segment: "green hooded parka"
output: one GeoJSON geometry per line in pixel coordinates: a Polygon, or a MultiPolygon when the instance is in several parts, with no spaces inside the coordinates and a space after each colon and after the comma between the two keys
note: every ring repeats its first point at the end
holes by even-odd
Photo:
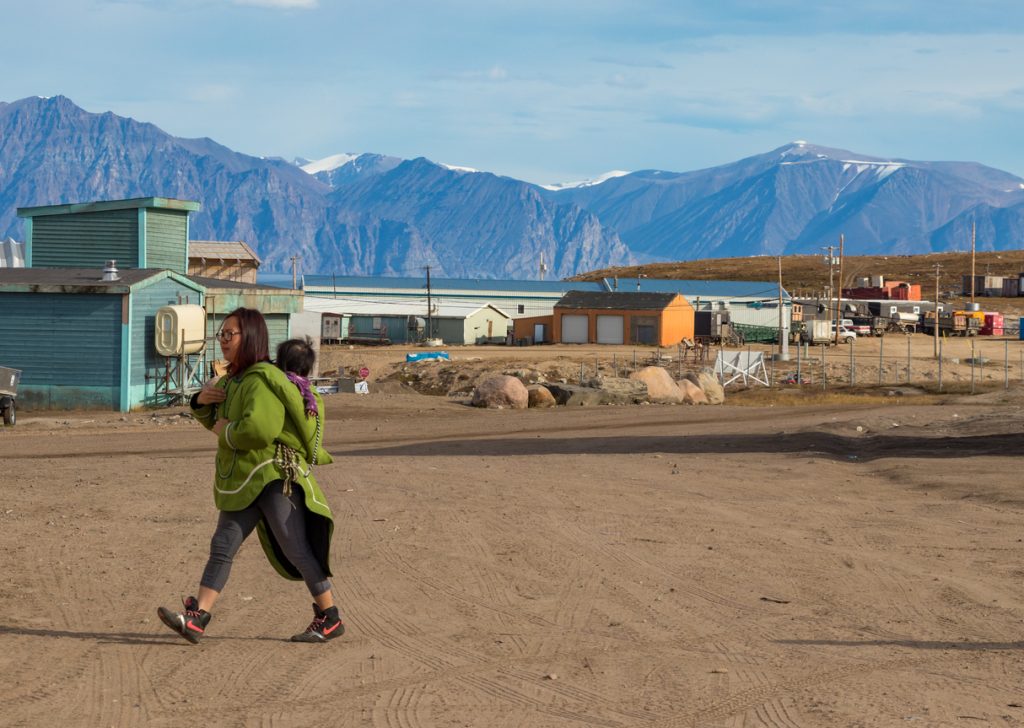
{"type": "MultiPolygon", "coordinates": [[[[306,531],[313,553],[330,577],[329,551],[333,527],[333,517],[324,495],[312,474],[312,466],[331,463],[334,459],[322,448],[324,411],[323,400],[315,393],[319,414],[307,416],[303,399],[298,389],[279,368],[268,362],[259,362],[247,368],[240,377],[224,376],[216,384],[227,392],[225,400],[217,405],[203,405],[193,408],[193,415],[206,429],[212,429],[219,418],[231,421],[219,436],[216,458],[214,488],[215,504],[219,510],[236,511],[248,507],[271,481],[282,480],[302,489],[306,508],[306,531]]],[[[260,542],[269,561],[283,577],[300,581],[303,577],[284,554],[265,521],[261,520],[257,527],[260,542]]]]}

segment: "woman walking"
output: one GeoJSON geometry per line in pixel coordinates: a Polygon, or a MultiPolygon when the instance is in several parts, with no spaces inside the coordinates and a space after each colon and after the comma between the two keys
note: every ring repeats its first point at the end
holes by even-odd
{"type": "Polygon", "coordinates": [[[181,613],[159,607],[158,616],[170,628],[192,643],[198,643],[211,621],[210,612],[228,580],[233,559],[245,539],[256,529],[268,560],[284,578],[304,581],[313,599],[314,618],[305,631],[293,636],[291,641],[321,643],[341,635],[345,631],[331,592],[329,550],[334,521],[326,499],[311,473],[312,465],[331,463],[332,457],[323,450],[323,402],[306,382],[305,390],[269,361],[267,325],[261,313],[255,309],[238,308],[228,316],[217,336],[224,357],[229,363],[227,376],[209,382],[190,401],[195,418],[218,436],[214,484],[214,501],[220,512],[197,595],[186,598],[181,613]]]}

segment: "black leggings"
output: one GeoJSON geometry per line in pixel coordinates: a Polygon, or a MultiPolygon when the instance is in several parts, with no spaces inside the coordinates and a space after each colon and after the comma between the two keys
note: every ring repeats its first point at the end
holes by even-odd
{"type": "Polygon", "coordinates": [[[268,483],[254,502],[241,511],[221,511],[217,527],[211,540],[209,557],[200,584],[221,593],[228,579],[233,560],[243,542],[255,528],[261,519],[265,519],[283,552],[302,576],[311,594],[315,597],[331,589],[331,584],[323,568],[315,556],[306,536],[305,522],[306,510],[302,488],[293,483],[290,496],[284,495],[282,480],[268,483]]]}

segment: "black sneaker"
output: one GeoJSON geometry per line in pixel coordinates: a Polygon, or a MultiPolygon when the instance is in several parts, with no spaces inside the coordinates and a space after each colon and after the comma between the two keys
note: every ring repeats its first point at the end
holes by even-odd
{"type": "Polygon", "coordinates": [[[314,619],[304,632],[291,637],[291,641],[298,642],[321,643],[340,636],[344,633],[345,627],[340,617],[336,606],[322,611],[313,603],[314,619]]]}
{"type": "Polygon", "coordinates": [[[158,614],[163,623],[193,644],[197,644],[204,634],[204,630],[211,620],[212,616],[209,612],[199,609],[197,599],[191,596],[183,600],[184,612],[174,612],[163,607],[158,607],[158,614]]]}

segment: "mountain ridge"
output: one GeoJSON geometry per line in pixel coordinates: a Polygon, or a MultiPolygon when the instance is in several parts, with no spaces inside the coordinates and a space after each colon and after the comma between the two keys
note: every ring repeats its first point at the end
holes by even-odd
{"type": "Polygon", "coordinates": [[[190,234],[197,239],[247,240],[261,257],[267,272],[290,270],[291,256],[301,255],[304,271],[384,275],[418,274],[426,265],[448,277],[536,278],[541,256],[555,278],[644,262],[758,255],[814,254],[844,234],[850,254],[885,252],[920,253],[962,247],[963,236],[976,225],[979,250],[1018,247],[1024,243],[1024,178],[973,162],[927,162],[874,156],[798,141],[724,165],[682,172],[655,169],[612,173],[556,189],[482,171],[442,164],[424,158],[406,159],[375,153],[345,153],[312,162],[241,154],[209,138],[186,139],[171,136],[153,124],[115,115],[85,112],[64,96],[0,102],[0,237],[22,233],[16,207],[148,196],[197,199],[204,207],[192,217],[190,234]]]}

